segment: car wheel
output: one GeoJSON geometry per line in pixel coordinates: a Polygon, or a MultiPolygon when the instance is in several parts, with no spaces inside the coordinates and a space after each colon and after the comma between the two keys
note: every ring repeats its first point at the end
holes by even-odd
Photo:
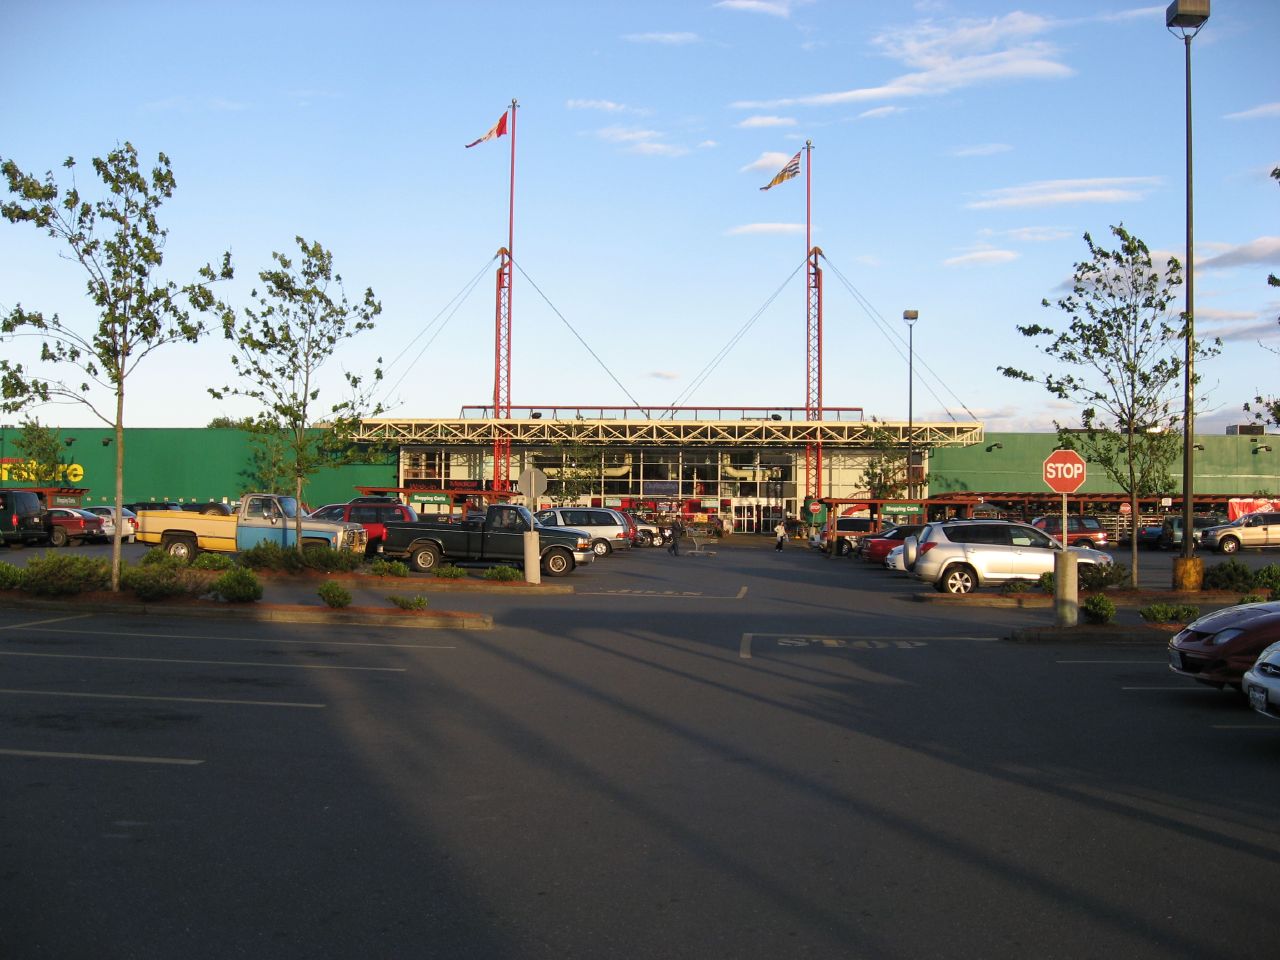
{"type": "Polygon", "coordinates": [[[941,591],[954,595],[960,595],[967,594],[973,591],[977,585],[977,579],[975,571],[967,565],[957,564],[945,570],[939,583],[941,591]]]}
{"type": "Polygon", "coordinates": [[[69,538],[65,530],[55,527],[50,536],[50,542],[51,546],[60,548],[68,545],[69,538]]]}
{"type": "Polygon", "coordinates": [[[566,550],[562,548],[553,548],[544,556],[542,564],[544,572],[550,577],[561,577],[566,575],[574,569],[574,561],[572,555],[566,550]]]}
{"type": "Polygon", "coordinates": [[[1219,543],[1219,551],[1225,554],[1234,554],[1240,549],[1240,542],[1237,538],[1228,536],[1222,539],[1219,543]]]}
{"type": "Polygon", "coordinates": [[[193,559],[197,550],[196,542],[190,538],[178,537],[169,540],[163,547],[167,555],[178,559],[189,564],[193,559]]]}
{"type": "Polygon", "coordinates": [[[609,555],[613,551],[611,546],[606,540],[596,540],[592,545],[593,551],[597,557],[604,557],[609,555]]]}
{"type": "Polygon", "coordinates": [[[428,572],[434,570],[439,564],[441,557],[440,549],[433,544],[428,544],[413,551],[410,555],[409,560],[411,568],[419,572],[428,572]]]}
{"type": "Polygon", "coordinates": [[[637,533],[636,541],[638,546],[643,547],[647,547],[652,545],[652,535],[647,532],[642,531],[637,533]]]}
{"type": "Polygon", "coordinates": [[[838,542],[837,551],[837,556],[842,557],[847,556],[851,551],[851,544],[846,540],[842,540],[838,542]]]}

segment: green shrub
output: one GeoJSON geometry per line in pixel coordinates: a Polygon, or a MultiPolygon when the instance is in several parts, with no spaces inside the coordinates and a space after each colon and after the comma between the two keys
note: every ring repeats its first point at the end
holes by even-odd
{"type": "Polygon", "coordinates": [[[407,577],[409,572],[407,565],[400,561],[386,559],[382,557],[377,557],[370,564],[370,573],[377,576],[407,577]]]}
{"type": "Polygon", "coordinates": [[[1243,596],[1237,601],[1237,605],[1251,604],[1264,602],[1266,598],[1257,594],[1248,594],[1243,596]]]}
{"type": "Polygon", "coordinates": [[[154,561],[124,568],[121,572],[121,585],[144,601],[156,601],[178,596],[198,596],[206,591],[206,579],[193,571],[183,560],[166,556],[163,561],[154,561]]]}
{"type": "Polygon", "coordinates": [[[1191,604],[1174,604],[1159,602],[1142,608],[1138,611],[1140,616],[1146,621],[1156,623],[1189,623],[1199,617],[1199,608],[1191,604]]]}
{"type": "Polygon", "coordinates": [[[239,563],[244,567],[254,570],[268,570],[296,572],[301,568],[301,561],[296,551],[283,549],[278,543],[270,541],[262,541],[239,554],[239,563]]]}
{"type": "Polygon", "coordinates": [[[321,599],[331,608],[343,608],[349,606],[352,601],[352,594],[335,581],[329,580],[322,583],[318,589],[318,593],[321,599]]]}
{"type": "Polygon", "coordinates": [[[229,602],[244,603],[260,600],[263,595],[263,588],[254,570],[241,566],[235,566],[221,574],[211,585],[211,592],[229,602]]]}
{"type": "Polygon", "coordinates": [[[106,589],[110,583],[110,563],[105,559],[97,559],[77,554],[61,553],[46,553],[40,557],[28,561],[22,587],[27,592],[42,596],[66,596],[78,594],[82,592],[106,589]]]}
{"type": "Polygon", "coordinates": [[[1098,624],[1110,623],[1116,615],[1116,606],[1110,598],[1103,594],[1092,594],[1081,606],[1081,610],[1089,623],[1098,624]]]}
{"type": "Polygon", "coordinates": [[[1131,580],[1131,570],[1128,565],[1119,563],[1109,564],[1083,564],[1078,567],[1078,584],[1080,590],[1092,591],[1101,590],[1111,587],[1126,584],[1131,580]]]}
{"type": "Polygon", "coordinates": [[[221,571],[231,569],[235,564],[234,559],[227,554],[208,552],[199,553],[191,564],[192,568],[200,570],[221,571]]]}
{"type": "Polygon", "coordinates": [[[1253,588],[1258,590],[1265,594],[1270,594],[1280,590],[1280,564],[1271,563],[1253,572],[1253,588]]]}
{"type": "Polygon", "coordinates": [[[23,585],[25,578],[25,569],[6,562],[0,562],[0,590],[20,589],[23,585]]]}
{"type": "Polygon", "coordinates": [[[1055,592],[1055,578],[1054,573],[1050,571],[1046,571],[1040,575],[1037,582],[1037,586],[1040,591],[1045,593],[1052,594],[1055,592]]]}
{"type": "Polygon", "coordinates": [[[301,568],[325,572],[351,572],[359,568],[363,561],[363,556],[349,551],[338,551],[325,546],[314,545],[304,547],[300,559],[301,568]]]}
{"type": "Polygon", "coordinates": [[[170,559],[168,553],[162,548],[158,546],[153,546],[146,551],[139,560],[139,564],[148,564],[163,563],[170,559]]]}
{"type": "Polygon", "coordinates": [[[1251,590],[1254,585],[1254,574],[1244,563],[1237,559],[1233,558],[1224,562],[1205,568],[1203,584],[1206,589],[1231,591],[1243,593],[1251,590]]]}
{"type": "Polygon", "coordinates": [[[1000,588],[1000,594],[1005,595],[1022,594],[1030,591],[1032,586],[1031,582],[1024,580],[1011,580],[1003,583],[1000,588]]]}
{"type": "Polygon", "coordinates": [[[466,577],[468,572],[465,569],[452,564],[445,564],[435,567],[434,574],[437,578],[450,579],[456,579],[466,577]]]}
{"type": "Polygon", "coordinates": [[[1271,601],[1280,601],[1280,586],[1272,590],[1267,598],[1271,601]]]}
{"type": "Polygon", "coordinates": [[[506,565],[496,565],[485,570],[483,575],[484,579],[494,581],[514,581],[523,579],[523,575],[519,569],[506,565]]]}
{"type": "Polygon", "coordinates": [[[397,594],[387,595],[387,599],[394,605],[401,609],[408,610],[421,610],[426,609],[428,605],[428,601],[426,597],[420,594],[416,594],[412,596],[408,596],[397,594]]]}

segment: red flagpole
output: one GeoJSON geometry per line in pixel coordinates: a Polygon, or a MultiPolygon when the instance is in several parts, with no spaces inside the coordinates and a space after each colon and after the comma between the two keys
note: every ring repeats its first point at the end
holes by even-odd
{"type": "MultiPolygon", "coordinates": [[[[510,127],[511,147],[509,173],[509,206],[508,245],[504,250],[497,277],[495,348],[495,370],[493,416],[495,420],[509,419],[511,415],[511,398],[510,393],[514,219],[515,150],[517,100],[513,99],[510,110],[510,127]]],[[[505,434],[497,434],[494,439],[493,458],[493,489],[500,491],[508,490],[510,483],[510,436],[505,434]]]]}

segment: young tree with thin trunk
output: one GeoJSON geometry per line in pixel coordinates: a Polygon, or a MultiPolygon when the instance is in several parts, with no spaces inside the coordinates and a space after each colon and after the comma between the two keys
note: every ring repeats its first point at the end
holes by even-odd
{"type": "MultiPolygon", "coordinates": [[[[159,226],[158,211],[177,186],[167,157],[162,152],[150,173],[140,170],[136,149],[127,142],[91,164],[106,193],[96,201],[82,195],[76,183],[74,157],[63,162],[71,183],[59,187],[51,171],[41,180],[22,171],[12,159],[0,164],[11,198],[0,205],[0,214],[12,223],[28,223],[65,245],[67,257],[84,271],[88,296],[98,313],[97,324],[82,328],[18,305],[0,319],[0,340],[34,336],[41,341],[40,361],[79,370],[72,380],[40,377],[18,361],[0,359],[0,409],[14,411],[35,403],[66,401],[80,403],[115,431],[115,516],[122,508],[125,448],[124,435],[126,388],[129,378],[151,353],[171,343],[195,343],[205,329],[197,316],[213,308],[212,282],[233,276],[229,252],[223,255],[219,269],[207,264],[198,271],[198,279],[182,287],[155,277],[163,264],[167,230],[159,226]]],[[[122,526],[117,524],[112,553],[112,590],[119,590],[122,526]]]]}
{"type": "Polygon", "coordinates": [[[326,405],[321,403],[322,370],[348,340],[372,328],[382,308],[369,288],[357,304],[348,303],[340,275],[334,272],[332,254],[317,243],[295,237],[302,258],[296,268],[293,260],[277,252],[272,255],[276,267],[259,273],[263,288],[250,293],[257,306],[243,308],[239,322],[232,309],[221,305],[224,336],[233,343],[232,365],[241,383],[208,390],[217,400],[236,395],[255,400],[262,407],[250,422],[259,435],[277,439],[283,448],[284,464],[299,505],[295,522],[296,548],[301,551],[302,500],[305,482],[320,465],[358,460],[351,439],[362,417],[378,415],[381,405],[371,407],[371,391],[383,377],[379,359],[370,380],[345,370],[341,376],[349,395],[326,405]]]}
{"type": "MultiPolygon", "coordinates": [[[[1139,497],[1162,493],[1173,485],[1168,470],[1181,448],[1181,437],[1176,432],[1183,418],[1174,405],[1183,373],[1185,322],[1175,324],[1174,296],[1182,281],[1180,263],[1171,256],[1162,271],[1153,264],[1147,245],[1118,225],[1110,229],[1119,246],[1113,250],[1104,249],[1085,233],[1090,258],[1076,264],[1070,293],[1056,301],[1042,300],[1042,306],[1059,310],[1070,319],[1065,329],[1057,330],[1035,324],[1017,327],[1020,333],[1037,341],[1037,348],[1059,367],[1038,377],[1013,367],[996,368],[1011,379],[1042,383],[1053,396],[1081,406],[1079,429],[1056,424],[1062,446],[1079,450],[1088,461],[1098,466],[1129,498],[1130,514],[1136,530],[1139,497]]],[[[1197,341],[1196,361],[1216,355],[1221,342],[1197,341]]],[[[1138,555],[1136,534],[1130,548],[1132,584],[1137,585],[1138,555]]]]}

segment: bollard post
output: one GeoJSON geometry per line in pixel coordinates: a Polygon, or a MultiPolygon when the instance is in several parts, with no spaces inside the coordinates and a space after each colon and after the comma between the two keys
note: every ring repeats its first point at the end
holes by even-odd
{"type": "Polygon", "coordinates": [[[1065,548],[1055,553],[1054,568],[1054,589],[1055,623],[1058,627],[1078,625],[1079,617],[1078,577],[1077,557],[1065,548]]]}
{"type": "Polygon", "coordinates": [[[539,534],[535,531],[526,531],[523,535],[524,577],[526,583],[535,584],[541,584],[540,557],[540,541],[539,534]]]}

